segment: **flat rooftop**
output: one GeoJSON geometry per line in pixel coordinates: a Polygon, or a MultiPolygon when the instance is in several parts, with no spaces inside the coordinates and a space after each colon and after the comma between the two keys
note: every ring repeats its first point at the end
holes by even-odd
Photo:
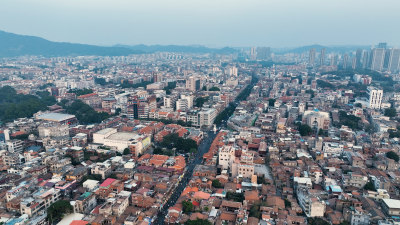
{"type": "Polygon", "coordinates": [[[382,200],[389,208],[394,209],[400,209],[400,200],[392,199],[382,199],[382,200]]]}
{"type": "Polygon", "coordinates": [[[107,137],[107,139],[116,140],[124,141],[128,141],[132,139],[135,139],[139,136],[135,133],[125,132],[119,132],[115,133],[107,137]]]}
{"type": "Polygon", "coordinates": [[[110,132],[115,131],[113,130],[117,131],[116,130],[115,128],[106,128],[101,130],[100,130],[95,133],[96,134],[100,134],[104,135],[109,133],[110,132]]]}
{"type": "Polygon", "coordinates": [[[61,122],[67,120],[75,118],[75,116],[70,114],[54,113],[46,113],[39,115],[35,118],[38,119],[49,121],[61,122]]]}

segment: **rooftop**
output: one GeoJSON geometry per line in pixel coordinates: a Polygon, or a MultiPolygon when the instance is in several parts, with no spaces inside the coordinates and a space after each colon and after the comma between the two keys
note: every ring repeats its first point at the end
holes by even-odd
{"type": "Polygon", "coordinates": [[[70,114],[54,113],[43,113],[45,114],[41,114],[36,117],[38,119],[50,121],[62,122],[63,121],[75,118],[75,116],[70,114]]]}
{"type": "Polygon", "coordinates": [[[118,132],[116,133],[115,133],[109,136],[107,139],[115,140],[128,141],[132,139],[136,139],[138,136],[137,134],[128,132],[118,132]]]}
{"type": "Polygon", "coordinates": [[[392,199],[382,199],[383,202],[390,208],[400,209],[400,200],[392,199]]]}

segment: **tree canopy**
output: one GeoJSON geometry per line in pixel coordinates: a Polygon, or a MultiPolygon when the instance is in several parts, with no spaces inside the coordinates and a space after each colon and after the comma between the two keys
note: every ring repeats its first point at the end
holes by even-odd
{"type": "Polygon", "coordinates": [[[73,208],[70,204],[69,201],[63,200],[59,200],[52,204],[51,204],[47,210],[47,218],[50,224],[52,224],[61,220],[65,214],[71,213],[73,212],[73,208]]]}
{"type": "Polygon", "coordinates": [[[193,207],[192,201],[191,203],[188,199],[188,201],[183,201],[182,204],[183,208],[182,208],[184,213],[188,213],[193,211],[194,209],[194,205],[193,207]]]}
{"type": "Polygon", "coordinates": [[[312,129],[309,125],[305,124],[299,124],[298,129],[301,136],[307,136],[311,134],[312,133],[312,129]]]}
{"type": "Polygon", "coordinates": [[[223,186],[218,179],[214,179],[212,182],[212,186],[215,188],[222,188],[223,186]]]}
{"type": "Polygon", "coordinates": [[[274,106],[274,105],[276,101],[276,99],[269,99],[268,102],[269,102],[269,106],[274,106]]]}
{"type": "Polygon", "coordinates": [[[198,219],[194,220],[187,220],[185,223],[185,225],[211,225],[213,224],[209,221],[205,219],[198,219]]]}
{"type": "Polygon", "coordinates": [[[207,96],[205,97],[200,97],[196,98],[195,102],[195,106],[198,107],[202,107],[206,101],[207,102],[209,99],[209,97],[207,96]]]}
{"type": "Polygon", "coordinates": [[[66,106],[66,111],[67,113],[75,115],[78,120],[81,124],[86,124],[99,123],[108,118],[109,118],[110,115],[104,112],[98,112],[93,109],[93,108],[79,100],[75,100],[70,106],[66,106]]]}
{"type": "Polygon", "coordinates": [[[190,151],[192,149],[197,149],[197,143],[193,140],[189,138],[187,139],[179,137],[180,136],[176,133],[172,133],[174,134],[169,134],[163,137],[163,141],[160,144],[162,147],[169,148],[169,149],[176,148],[178,152],[186,153],[190,151]]]}
{"type": "Polygon", "coordinates": [[[77,97],[78,96],[94,93],[93,92],[93,91],[94,90],[85,88],[83,89],[72,89],[67,92],[70,93],[75,93],[77,97]]]}
{"type": "Polygon", "coordinates": [[[396,117],[397,115],[396,109],[394,108],[387,108],[386,110],[385,108],[384,114],[385,116],[390,117],[396,117]]]}
{"type": "Polygon", "coordinates": [[[226,197],[229,201],[230,200],[238,202],[243,202],[243,201],[245,198],[243,193],[227,192],[226,197]]]}
{"type": "Polygon", "coordinates": [[[394,160],[397,162],[399,162],[399,158],[398,154],[392,151],[390,151],[386,153],[386,157],[394,160]]]}
{"type": "Polygon", "coordinates": [[[18,118],[28,117],[32,117],[33,114],[39,111],[48,109],[46,107],[53,104],[56,102],[54,97],[50,96],[48,92],[39,92],[39,96],[31,95],[17,94],[14,88],[9,86],[5,86],[0,89],[0,120],[4,122],[8,122],[18,118]]]}
{"type": "Polygon", "coordinates": [[[134,84],[129,82],[128,80],[124,80],[121,85],[121,88],[125,89],[126,88],[134,88],[145,87],[150,84],[154,82],[148,81],[144,81],[140,83],[134,83],[134,84]]]}
{"type": "Polygon", "coordinates": [[[362,118],[353,115],[349,115],[344,111],[339,111],[339,121],[338,127],[341,127],[341,125],[345,125],[354,130],[360,130],[362,129],[359,123],[359,122],[361,119],[362,118]]]}
{"type": "Polygon", "coordinates": [[[215,87],[212,87],[208,90],[211,91],[220,91],[220,88],[213,86],[215,87]]]}

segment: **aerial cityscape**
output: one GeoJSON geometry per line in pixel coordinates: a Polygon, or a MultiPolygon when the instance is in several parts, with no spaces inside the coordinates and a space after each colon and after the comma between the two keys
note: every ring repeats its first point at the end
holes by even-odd
{"type": "MultiPolygon", "coordinates": [[[[152,25],[159,30],[165,25],[165,37],[158,35],[159,45],[149,32],[149,42],[139,36],[128,43],[117,32],[114,39],[93,28],[96,38],[93,42],[77,33],[61,39],[50,23],[43,24],[43,35],[30,34],[30,25],[4,20],[0,17],[0,225],[118,225],[291,225],[399,225],[400,221],[400,52],[397,30],[392,34],[359,36],[359,44],[352,39],[358,32],[348,34],[350,42],[342,42],[342,38],[304,41],[305,35],[292,36],[293,44],[286,44],[284,37],[260,39],[244,38],[235,44],[217,31],[212,39],[201,35],[196,40],[182,33],[187,42],[172,38],[174,26],[146,21],[138,29],[152,25]],[[104,42],[113,44],[98,44],[104,34],[104,42]]],[[[13,1],[6,0],[0,14],[8,16],[15,14],[23,17],[24,11],[14,11],[17,7],[13,1]]],[[[202,10],[200,4],[198,11],[178,0],[164,7],[180,9],[192,8],[194,16],[202,10]]],[[[162,17],[161,6],[148,11],[138,6],[142,13],[162,17]]],[[[60,10],[49,1],[40,0],[34,11],[48,4],[48,9],[60,10]]],[[[102,0],[92,9],[101,11],[113,5],[102,0]]],[[[188,17],[188,24],[197,24],[199,30],[209,24],[208,19],[201,23],[188,17]]],[[[55,22],[65,23],[65,13],[54,14],[55,22]]],[[[233,2],[230,8],[233,12],[246,4],[233,2]]],[[[398,19],[382,14],[381,18],[389,20],[395,25],[398,19]]],[[[286,1],[272,3],[271,8],[290,4],[286,1]]],[[[313,0],[304,0],[305,6],[320,5],[313,0]]],[[[130,21],[121,10],[121,25],[130,21]]],[[[120,11],[124,5],[119,0],[115,4],[120,11]]],[[[63,3],[66,11],[71,10],[69,3],[63,3]]],[[[243,14],[248,15],[249,8],[243,7],[243,14]]],[[[214,14],[222,6],[216,3],[214,14]]],[[[320,13],[309,15],[317,20],[320,13]]],[[[254,8],[254,17],[261,16],[254,8]]],[[[125,3],[133,8],[137,3],[125,3]]],[[[47,18],[46,10],[41,18],[47,18]]]]}

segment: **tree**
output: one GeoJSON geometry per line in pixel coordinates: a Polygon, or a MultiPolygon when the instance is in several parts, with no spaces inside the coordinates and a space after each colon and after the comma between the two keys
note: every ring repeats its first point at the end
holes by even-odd
{"type": "Polygon", "coordinates": [[[287,208],[291,208],[291,202],[287,199],[285,197],[284,201],[286,209],[287,208]]]}
{"type": "Polygon", "coordinates": [[[185,225],[212,225],[212,223],[205,219],[197,219],[195,220],[187,220],[185,223],[185,225]]]}
{"type": "Polygon", "coordinates": [[[61,220],[65,214],[71,213],[73,212],[73,208],[70,204],[69,201],[63,200],[59,200],[52,204],[51,204],[47,210],[47,218],[50,224],[52,224],[61,220]]]}
{"type": "Polygon", "coordinates": [[[99,174],[89,174],[91,175],[87,175],[83,176],[82,181],[81,179],[81,183],[83,183],[87,180],[94,180],[101,181],[102,179],[101,175],[99,174]]]}
{"type": "Polygon", "coordinates": [[[123,152],[123,155],[127,155],[131,153],[129,148],[125,148],[123,152]]]}
{"type": "Polygon", "coordinates": [[[269,99],[268,102],[269,102],[269,106],[272,106],[273,107],[276,101],[276,99],[269,99]]]}
{"type": "Polygon", "coordinates": [[[328,132],[326,130],[320,129],[319,128],[318,135],[323,136],[328,136],[328,132]]]}
{"type": "Polygon", "coordinates": [[[93,108],[79,100],[75,100],[70,106],[66,106],[66,112],[75,115],[79,122],[83,124],[86,124],[99,123],[106,119],[110,117],[110,115],[104,112],[96,112],[93,108]]]}
{"type": "Polygon", "coordinates": [[[396,109],[394,108],[387,108],[386,110],[385,108],[384,114],[385,116],[390,117],[396,117],[397,115],[396,109]]]}
{"type": "Polygon", "coordinates": [[[148,81],[144,81],[140,83],[134,83],[134,84],[129,82],[129,80],[123,80],[121,86],[122,89],[129,88],[134,88],[145,87],[150,84],[154,82],[148,81]]]}
{"type": "Polygon", "coordinates": [[[175,148],[180,152],[186,153],[192,149],[192,148],[197,149],[197,143],[193,140],[189,138],[187,139],[179,137],[180,136],[176,133],[172,133],[174,134],[169,134],[165,136],[164,135],[163,141],[159,144],[163,147],[168,148],[170,149],[175,148]]]}
{"type": "Polygon", "coordinates": [[[366,184],[364,187],[365,190],[376,191],[375,188],[374,184],[370,181],[367,183],[366,184]]]}
{"type": "Polygon", "coordinates": [[[220,91],[220,88],[213,86],[215,87],[212,87],[208,90],[211,91],[220,91]]]}
{"type": "Polygon", "coordinates": [[[203,86],[202,89],[202,91],[207,91],[207,87],[205,86],[203,86]]]}
{"type": "Polygon", "coordinates": [[[319,79],[318,81],[317,79],[317,83],[318,87],[323,88],[325,88],[334,89],[335,87],[332,83],[325,81],[319,79]]]}
{"type": "Polygon", "coordinates": [[[312,129],[309,125],[305,124],[300,124],[298,128],[299,130],[300,135],[303,136],[307,136],[311,134],[312,133],[312,129]]]}
{"type": "Polygon", "coordinates": [[[193,202],[187,201],[183,201],[182,203],[183,209],[183,213],[189,213],[193,211],[194,207],[192,203],[193,202]]]}
{"type": "Polygon", "coordinates": [[[208,101],[209,99],[209,97],[207,96],[205,97],[198,97],[195,101],[195,106],[200,108],[201,107],[205,104],[204,103],[208,101]]]}
{"type": "Polygon", "coordinates": [[[361,103],[357,103],[356,102],[355,107],[362,108],[362,104],[361,103]]]}
{"type": "Polygon", "coordinates": [[[330,223],[321,218],[311,217],[307,219],[309,225],[330,225],[330,223]]]}
{"type": "Polygon", "coordinates": [[[212,186],[215,188],[222,188],[222,185],[218,179],[214,179],[212,182],[212,186]]]}
{"type": "Polygon", "coordinates": [[[67,92],[70,93],[74,93],[77,95],[75,96],[80,96],[93,93],[93,91],[94,90],[85,88],[83,89],[72,89],[67,92]]]}
{"type": "Polygon", "coordinates": [[[18,118],[28,117],[32,117],[33,114],[41,110],[46,110],[48,105],[52,105],[56,102],[54,97],[49,95],[48,91],[37,92],[37,96],[33,95],[29,95],[19,94],[15,91],[15,89],[9,86],[5,86],[0,89],[0,120],[4,122],[11,121],[18,118]]]}
{"type": "Polygon", "coordinates": [[[259,204],[255,204],[251,206],[249,213],[249,217],[254,217],[260,219],[261,217],[260,205],[259,204]]]}
{"type": "Polygon", "coordinates": [[[392,151],[390,151],[386,153],[386,157],[394,160],[397,162],[399,162],[399,158],[398,154],[392,151]]]}
{"type": "Polygon", "coordinates": [[[339,121],[338,127],[340,127],[343,125],[347,126],[352,129],[355,130],[361,130],[361,126],[359,124],[359,120],[360,122],[361,118],[353,115],[349,115],[344,111],[339,111],[339,121]]]}
{"type": "Polygon", "coordinates": [[[243,202],[244,198],[244,194],[243,193],[227,192],[226,197],[229,201],[230,200],[238,202],[243,202]]]}
{"type": "Polygon", "coordinates": [[[101,86],[106,85],[108,84],[104,78],[95,78],[94,80],[96,84],[103,85],[101,86]]]}

